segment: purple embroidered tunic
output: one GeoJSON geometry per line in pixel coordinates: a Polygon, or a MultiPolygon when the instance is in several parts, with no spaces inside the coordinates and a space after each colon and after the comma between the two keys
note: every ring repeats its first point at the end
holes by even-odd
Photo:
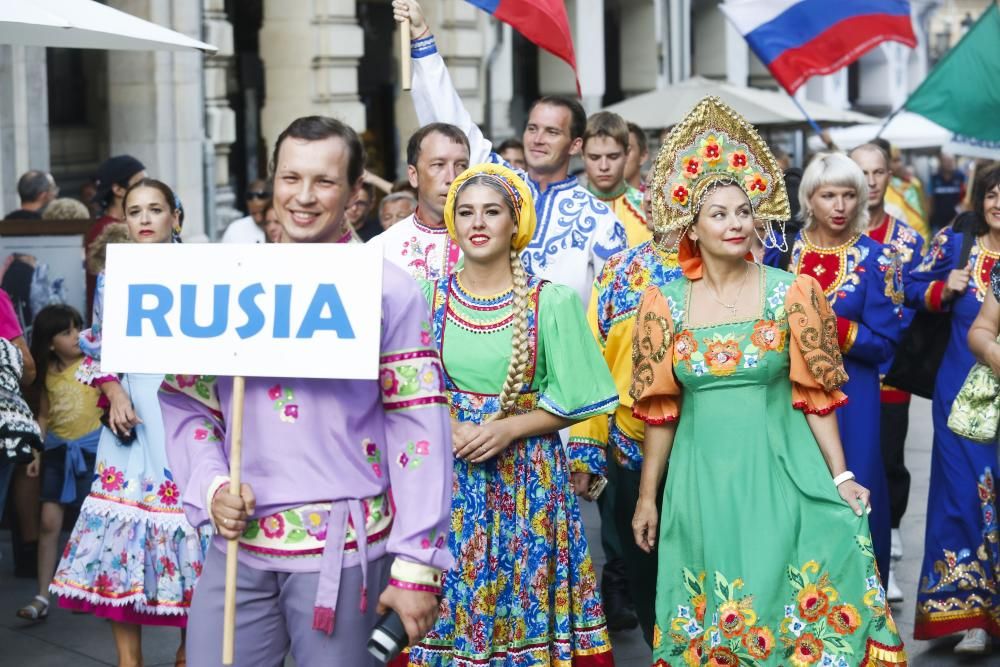
{"type": "MultiPolygon", "coordinates": [[[[240,540],[240,562],[253,568],[296,572],[321,571],[316,614],[327,608],[331,627],[341,568],[369,563],[389,552],[412,565],[446,570],[454,561],[447,548],[452,482],[452,459],[450,425],[440,363],[432,338],[427,304],[414,280],[389,262],[384,262],[379,381],[246,378],[242,481],[251,486],[257,502],[253,518],[240,540]]],[[[196,527],[210,521],[209,500],[221,484],[228,483],[230,437],[227,427],[232,411],[232,377],[167,376],[160,393],[170,464],[181,491],[186,515],[196,527]]],[[[225,539],[215,536],[215,546],[225,550],[225,539]]]]}

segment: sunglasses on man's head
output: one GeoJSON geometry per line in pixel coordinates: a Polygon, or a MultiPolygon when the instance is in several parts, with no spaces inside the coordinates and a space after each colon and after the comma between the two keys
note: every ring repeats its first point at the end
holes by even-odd
{"type": "Polygon", "coordinates": [[[247,199],[268,199],[272,196],[270,192],[266,191],[256,190],[258,191],[249,191],[247,194],[247,199]]]}

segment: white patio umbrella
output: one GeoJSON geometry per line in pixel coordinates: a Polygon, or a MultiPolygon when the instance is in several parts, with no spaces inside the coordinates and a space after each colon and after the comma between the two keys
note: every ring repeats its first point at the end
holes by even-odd
{"type": "Polygon", "coordinates": [[[216,47],[142,19],[91,0],[0,0],[0,44],[114,50],[199,50],[211,53],[218,51],[216,47]]]}
{"type": "MultiPolygon", "coordinates": [[[[737,85],[697,76],[682,82],[630,98],[606,108],[648,130],[657,130],[677,124],[703,97],[710,95],[717,96],[740,113],[754,126],[777,126],[802,125],[808,122],[786,93],[737,85]]],[[[840,124],[870,123],[876,122],[877,118],[856,112],[838,109],[817,103],[805,101],[801,104],[815,121],[840,124]]]]}

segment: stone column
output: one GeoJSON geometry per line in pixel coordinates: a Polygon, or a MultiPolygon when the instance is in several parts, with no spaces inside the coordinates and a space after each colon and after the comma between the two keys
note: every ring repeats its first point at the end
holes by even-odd
{"type": "Polygon", "coordinates": [[[621,56],[621,86],[626,95],[630,96],[649,91],[657,87],[660,64],[657,39],[657,2],[653,0],[622,0],[621,5],[620,44],[621,56]]]}
{"type": "MultiPolygon", "coordinates": [[[[213,153],[205,137],[203,58],[201,53],[162,51],[111,51],[108,55],[110,155],[132,154],[146,165],[148,174],[169,184],[181,199],[185,209],[184,237],[191,240],[205,240],[207,229],[206,220],[215,203],[208,201],[206,190],[206,157],[213,153]]],[[[201,38],[202,18],[201,0],[175,0],[171,2],[156,0],[108,0],[110,6],[196,38],[201,38]]]]}
{"type": "Polygon", "coordinates": [[[264,0],[264,22],[260,34],[260,54],[265,70],[266,99],[262,113],[262,135],[270,148],[284,128],[297,117],[313,114],[337,117],[361,132],[366,128],[365,109],[358,97],[357,67],[364,48],[362,30],[356,21],[355,0],[315,0],[311,2],[280,0],[264,0]]]}
{"type": "Polygon", "coordinates": [[[21,174],[31,169],[50,169],[46,61],[45,48],[39,47],[0,45],[0,157],[0,217],[20,206],[15,186],[21,174]]]}
{"type": "Polygon", "coordinates": [[[229,158],[231,146],[236,140],[235,112],[229,107],[227,81],[233,58],[233,27],[227,17],[224,0],[203,0],[204,40],[218,48],[217,53],[204,57],[205,120],[206,134],[212,145],[214,157],[211,172],[214,194],[214,229],[208,230],[210,236],[217,237],[227,224],[243,215],[235,208],[236,196],[231,185],[229,158]]]}

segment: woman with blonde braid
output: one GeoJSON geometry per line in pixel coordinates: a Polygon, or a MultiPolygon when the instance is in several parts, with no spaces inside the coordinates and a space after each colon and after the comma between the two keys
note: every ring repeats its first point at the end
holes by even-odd
{"type": "Polygon", "coordinates": [[[617,403],[616,388],[587,326],[579,299],[572,289],[527,276],[518,256],[535,231],[535,212],[529,188],[511,169],[484,163],[465,171],[451,186],[445,208],[446,227],[464,252],[464,268],[454,275],[423,286],[432,308],[432,333],[441,352],[453,415],[454,480],[451,533],[430,538],[448,542],[457,564],[445,576],[441,615],[433,631],[409,653],[409,665],[554,665],[595,666],[614,665],[603,612],[575,494],[590,499],[594,481],[605,473],[603,451],[565,453],[557,432],[573,422],[613,411],[617,403]]]}

